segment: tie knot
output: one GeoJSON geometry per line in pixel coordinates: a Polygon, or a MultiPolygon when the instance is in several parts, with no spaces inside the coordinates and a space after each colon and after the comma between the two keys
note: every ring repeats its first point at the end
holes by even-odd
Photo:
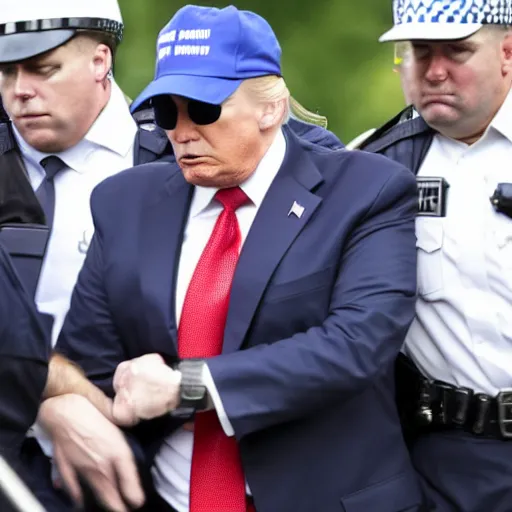
{"type": "Polygon", "coordinates": [[[52,180],[58,173],[67,167],[63,160],[58,157],[54,155],[51,155],[41,160],[40,164],[44,168],[47,180],[52,180]]]}
{"type": "Polygon", "coordinates": [[[235,211],[241,206],[248,202],[250,200],[240,187],[236,187],[228,188],[219,190],[214,197],[220,202],[221,202],[225,209],[229,209],[235,211]]]}

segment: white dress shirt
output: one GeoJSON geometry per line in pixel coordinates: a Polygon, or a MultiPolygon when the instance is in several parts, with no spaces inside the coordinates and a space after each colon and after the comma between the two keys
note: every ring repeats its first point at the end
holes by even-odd
{"type": "MultiPolygon", "coordinates": [[[[218,189],[213,188],[195,187],[194,193],[184,234],[178,271],[176,293],[176,317],[178,325],[186,292],[198,261],[211,234],[218,217],[223,210],[221,203],[213,199],[218,189]]],[[[166,439],[156,457],[153,469],[154,481],[159,494],[179,512],[188,512],[191,463],[193,443],[193,433],[180,428],[166,439]]],[[[284,134],[280,131],[253,174],[240,186],[251,202],[239,208],[236,212],[243,244],[261,204],[284,159],[286,148],[284,134]]],[[[227,435],[235,435],[227,417],[210,374],[207,369],[203,376],[210,395],[213,400],[222,425],[227,435]]]]}
{"type": "MultiPolygon", "coordinates": [[[[54,180],[55,188],[55,209],[53,226],[36,294],[36,305],[41,312],[52,315],[55,319],[52,332],[52,343],[55,344],[69,306],[71,294],[84,261],[85,255],[93,234],[93,225],[89,202],[91,193],[95,186],[108,177],[133,166],[133,149],[137,126],[130,114],[126,100],[120,88],[112,80],[112,92],[108,103],[84,138],[74,147],[57,154],[68,167],[57,174],[54,180]]],[[[14,129],[32,186],[36,191],[45,176],[40,160],[50,155],[36,150],[25,142],[18,132],[14,129]]]]}
{"type": "Polygon", "coordinates": [[[502,389],[512,387],[512,219],[495,212],[489,200],[499,182],[512,182],[512,94],[510,94],[481,139],[469,146],[437,134],[418,175],[444,177],[448,184],[446,218],[418,217],[416,223],[418,254],[418,297],[416,317],[406,337],[405,350],[426,377],[465,387],[494,396],[502,389]]]}
{"type": "MultiPolygon", "coordinates": [[[[85,137],[74,147],[57,154],[68,167],[58,173],[54,180],[55,188],[55,209],[53,225],[36,293],[36,303],[39,311],[53,316],[52,342],[53,346],[56,341],[69,307],[71,295],[94,231],[89,201],[91,193],[95,186],[108,177],[133,166],[133,149],[137,126],[131,115],[124,94],[112,79],[111,98],[85,137]]],[[[50,155],[41,152],[28,145],[14,127],[14,130],[33,189],[37,189],[46,174],[39,161],[50,155]]],[[[52,452],[51,444],[43,430],[36,423],[28,434],[35,435],[45,453],[50,456],[52,452]]]]}

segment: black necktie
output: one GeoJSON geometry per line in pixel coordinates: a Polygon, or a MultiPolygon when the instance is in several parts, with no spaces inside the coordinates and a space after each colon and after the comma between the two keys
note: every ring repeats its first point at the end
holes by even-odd
{"type": "Polygon", "coordinates": [[[54,178],[58,173],[67,167],[67,166],[59,157],[52,155],[41,160],[40,164],[45,169],[45,177],[36,191],[36,195],[45,213],[47,224],[51,230],[53,223],[55,204],[55,191],[54,178]]]}

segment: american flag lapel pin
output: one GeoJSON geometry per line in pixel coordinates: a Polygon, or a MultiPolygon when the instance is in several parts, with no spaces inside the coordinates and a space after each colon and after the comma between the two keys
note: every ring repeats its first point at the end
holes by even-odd
{"type": "Polygon", "coordinates": [[[299,220],[303,214],[305,210],[305,208],[296,201],[294,201],[288,213],[288,217],[291,215],[295,215],[299,220]]]}

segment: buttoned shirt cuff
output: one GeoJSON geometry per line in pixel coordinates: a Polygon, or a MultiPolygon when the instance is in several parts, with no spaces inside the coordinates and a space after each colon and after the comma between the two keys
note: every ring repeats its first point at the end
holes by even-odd
{"type": "Polygon", "coordinates": [[[229,437],[234,436],[234,430],[228,418],[224,408],[219,394],[214,382],[210,371],[207,364],[204,364],[202,374],[203,383],[206,388],[215,408],[221,425],[225,434],[229,437]]]}

